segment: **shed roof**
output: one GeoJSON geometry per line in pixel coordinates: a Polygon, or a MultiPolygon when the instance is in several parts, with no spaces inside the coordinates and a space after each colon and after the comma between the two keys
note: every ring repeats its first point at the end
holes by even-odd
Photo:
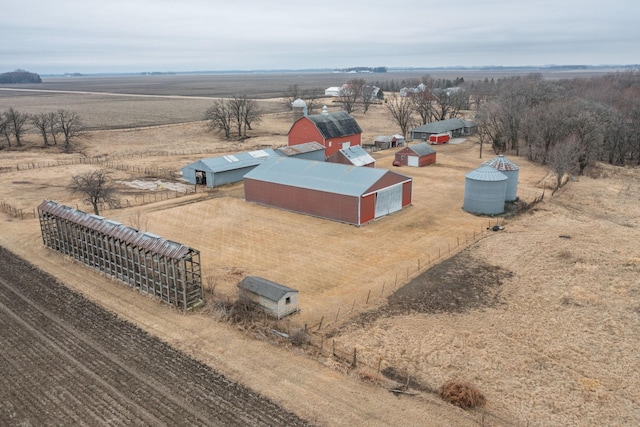
{"type": "Polygon", "coordinates": [[[238,287],[268,299],[271,301],[277,302],[281,299],[288,293],[294,292],[296,293],[299,291],[257,276],[247,276],[237,284],[238,287]]]}
{"type": "Polygon", "coordinates": [[[323,114],[309,115],[298,120],[309,119],[317,128],[323,137],[327,139],[363,133],[362,130],[354,118],[344,111],[340,111],[327,114],[323,114]]]}
{"type": "Polygon", "coordinates": [[[406,148],[416,153],[420,157],[431,154],[436,153],[436,150],[432,148],[429,144],[423,142],[416,144],[410,145],[406,148]]]}
{"type": "Polygon", "coordinates": [[[421,126],[415,128],[411,131],[417,132],[434,133],[441,133],[448,132],[453,130],[460,129],[467,127],[472,127],[476,125],[473,122],[457,118],[450,119],[444,120],[425,124],[421,126]]]}
{"type": "Polygon", "coordinates": [[[55,216],[99,232],[110,237],[130,243],[134,246],[149,250],[172,259],[180,259],[188,253],[194,250],[189,247],[163,238],[157,235],[148,232],[144,232],[112,220],[105,219],[104,217],[86,213],[71,207],[49,200],[45,200],[38,207],[39,211],[48,213],[55,216]]]}
{"type": "Polygon", "coordinates": [[[314,141],[285,147],[281,147],[276,149],[276,153],[287,156],[293,156],[297,155],[316,151],[325,150],[324,146],[318,142],[314,141]]]}
{"type": "Polygon", "coordinates": [[[346,148],[340,149],[339,152],[346,158],[355,166],[363,166],[368,164],[375,163],[375,159],[360,146],[354,146],[346,148]]]}
{"type": "Polygon", "coordinates": [[[496,169],[487,165],[483,165],[478,168],[466,174],[465,177],[472,180],[479,181],[503,181],[508,179],[508,177],[496,169]]]}
{"type": "Polygon", "coordinates": [[[249,179],[333,193],[358,197],[364,194],[385,175],[390,174],[397,177],[397,182],[411,181],[410,177],[383,169],[359,167],[335,163],[314,161],[284,157],[274,157],[269,159],[262,164],[245,175],[245,179],[249,179]]]}
{"type": "Polygon", "coordinates": [[[211,172],[220,172],[258,165],[270,156],[276,155],[275,151],[266,147],[265,149],[226,155],[212,158],[202,159],[191,164],[185,167],[211,172]]]}
{"type": "Polygon", "coordinates": [[[513,162],[502,155],[499,155],[483,164],[488,165],[500,171],[514,171],[519,170],[519,166],[513,162]]]}

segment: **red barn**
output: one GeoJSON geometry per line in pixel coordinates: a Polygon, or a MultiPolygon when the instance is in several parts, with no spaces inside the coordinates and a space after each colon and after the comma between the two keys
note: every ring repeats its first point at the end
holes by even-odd
{"type": "Polygon", "coordinates": [[[362,130],[354,118],[344,111],[328,113],[324,110],[322,114],[304,116],[295,121],[288,134],[288,145],[291,146],[316,141],[322,144],[325,148],[325,156],[329,157],[341,149],[361,145],[361,136],[362,130]]]}
{"type": "Polygon", "coordinates": [[[427,166],[436,162],[436,151],[431,146],[423,142],[421,143],[408,146],[396,152],[395,156],[394,165],[403,165],[419,167],[427,166]]]}
{"type": "Polygon", "coordinates": [[[409,206],[412,201],[412,178],[387,170],[281,157],[272,157],[243,177],[246,201],[355,225],[361,225],[409,206]]]}

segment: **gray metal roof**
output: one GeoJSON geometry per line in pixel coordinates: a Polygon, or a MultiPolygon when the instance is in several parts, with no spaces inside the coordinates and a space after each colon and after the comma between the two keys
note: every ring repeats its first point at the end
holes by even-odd
{"type": "Polygon", "coordinates": [[[275,151],[269,148],[264,149],[227,155],[218,157],[203,159],[186,166],[186,168],[211,172],[220,172],[258,165],[270,156],[276,155],[275,151]]]}
{"type": "Polygon", "coordinates": [[[316,151],[323,150],[326,148],[318,142],[313,142],[309,142],[285,147],[281,147],[276,149],[276,154],[279,154],[287,156],[294,156],[300,154],[316,151]]]}
{"type": "Polygon", "coordinates": [[[472,180],[481,181],[504,181],[508,179],[508,177],[496,169],[487,165],[483,165],[478,168],[466,174],[465,177],[472,180]]]}
{"type": "Polygon", "coordinates": [[[269,299],[271,301],[277,302],[288,293],[299,291],[257,276],[247,276],[236,285],[240,288],[269,299]]]}
{"type": "Polygon", "coordinates": [[[96,231],[108,236],[130,243],[135,246],[148,250],[173,259],[180,259],[194,249],[189,247],[163,238],[154,234],[148,232],[144,232],[112,220],[105,219],[104,217],[86,213],[68,206],[49,200],[45,200],[38,206],[38,210],[55,216],[96,231]]]}
{"type": "Polygon", "coordinates": [[[435,153],[436,153],[436,150],[432,148],[429,144],[423,142],[417,144],[411,145],[410,144],[407,148],[414,152],[419,156],[423,156],[428,155],[435,153]]]}
{"type": "Polygon", "coordinates": [[[308,115],[307,118],[313,122],[325,139],[347,136],[362,133],[362,130],[354,118],[344,111],[340,111],[327,114],[308,115]]]}
{"type": "Polygon", "coordinates": [[[519,170],[519,166],[513,162],[502,155],[499,155],[483,164],[488,165],[500,171],[512,171],[519,170]]]}
{"type": "Polygon", "coordinates": [[[360,146],[353,146],[346,148],[340,149],[339,152],[346,158],[355,166],[362,166],[370,164],[375,162],[374,158],[368,153],[360,146]]]}
{"type": "Polygon", "coordinates": [[[364,194],[385,175],[391,174],[397,177],[397,182],[411,181],[410,177],[383,169],[359,167],[335,163],[315,161],[284,157],[272,157],[245,175],[244,179],[251,179],[285,185],[358,197],[364,194]]]}
{"type": "Polygon", "coordinates": [[[457,118],[449,119],[425,124],[421,126],[417,127],[412,130],[414,132],[437,133],[442,133],[452,131],[457,129],[461,129],[476,126],[473,122],[457,118]]]}

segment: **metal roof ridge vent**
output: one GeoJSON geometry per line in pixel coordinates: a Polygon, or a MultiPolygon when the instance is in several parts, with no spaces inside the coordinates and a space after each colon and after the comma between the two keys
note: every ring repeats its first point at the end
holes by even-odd
{"type": "Polygon", "coordinates": [[[148,231],[146,231],[142,233],[143,235],[156,239],[160,239],[161,237],[161,236],[154,234],[148,231]]]}
{"type": "Polygon", "coordinates": [[[109,219],[105,219],[104,222],[108,223],[115,226],[119,226],[123,225],[123,224],[117,221],[109,219]]]}
{"type": "Polygon", "coordinates": [[[98,215],[93,214],[89,214],[89,216],[95,219],[102,220],[103,220],[105,219],[106,218],[98,215]]]}

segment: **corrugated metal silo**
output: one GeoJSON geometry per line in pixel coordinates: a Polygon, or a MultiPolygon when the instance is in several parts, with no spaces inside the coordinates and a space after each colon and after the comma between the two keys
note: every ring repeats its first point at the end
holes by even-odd
{"type": "Polygon", "coordinates": [[[505,201],[515,201],[517,198],[517,191],[519,172],[519,166],[502,155],[499,155],[486,163],[484,163],[496,169],[508,177],[505,201]]]}
{"type": "Polygon", "coordinates": [[[483,165],[478,168],[470,172],[465,175],[465,185],[463,209],[468,212],[479,214],[500,214],[504,212],[506,190],[508,177],[493,167],[487,165],[483,165]]]}

